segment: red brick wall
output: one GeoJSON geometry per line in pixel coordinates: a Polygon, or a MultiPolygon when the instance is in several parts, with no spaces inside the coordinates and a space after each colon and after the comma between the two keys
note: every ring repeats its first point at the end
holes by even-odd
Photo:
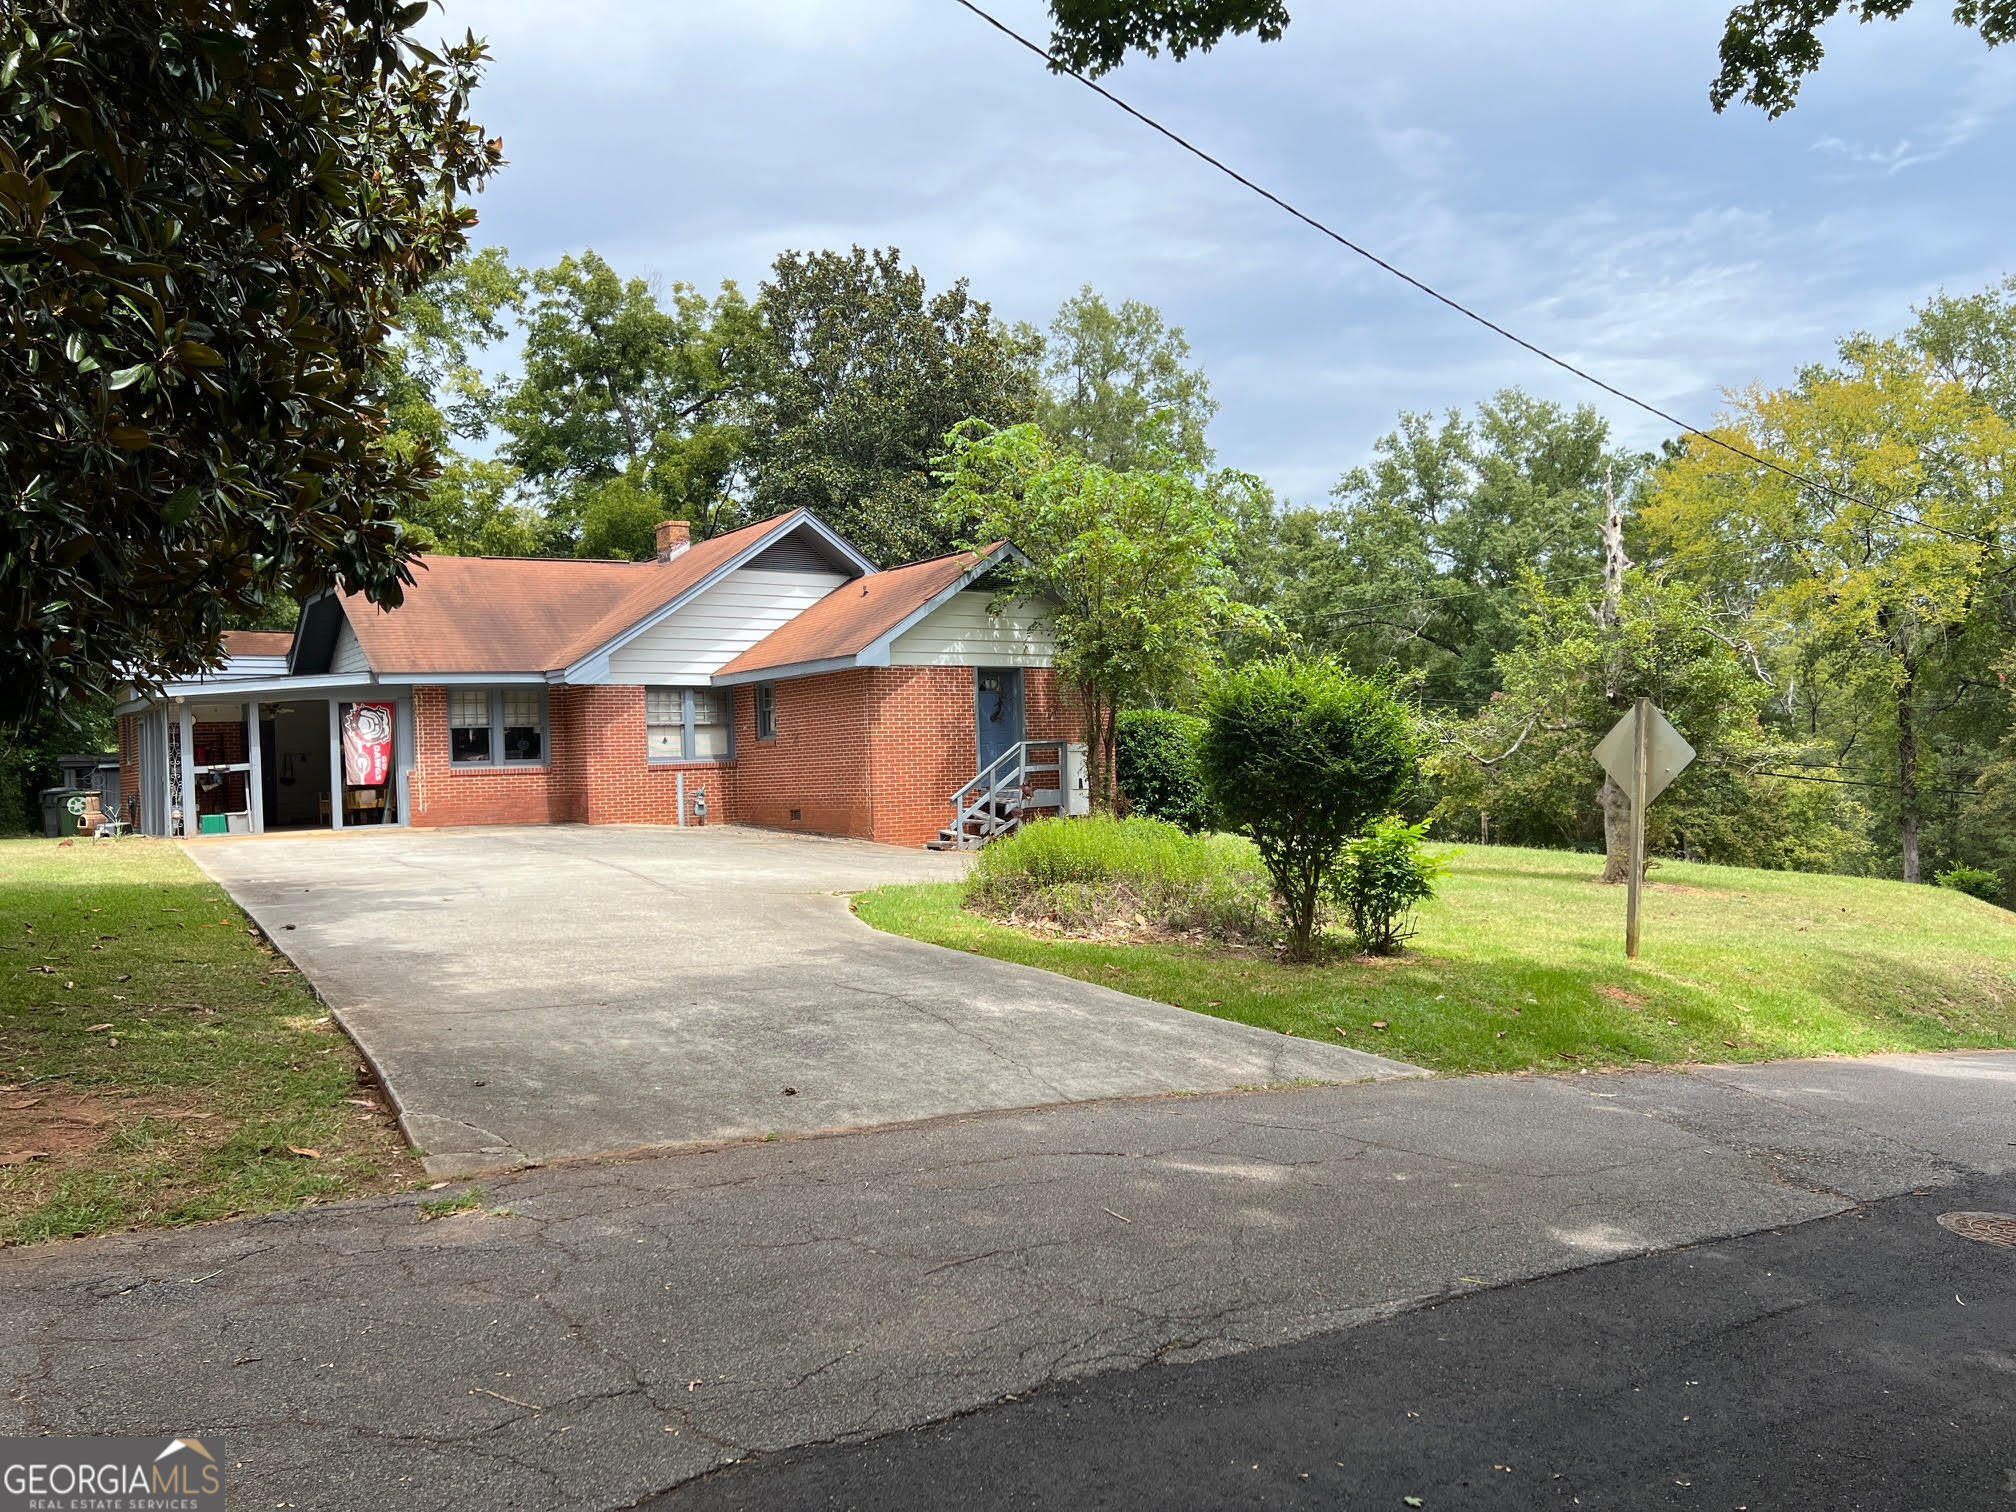
{"type": "MultiPolygon", "coordinates": [[[[420,826],[543,823],[569,816],[555,810],[555,768],[455,767],[450,763],[446,689],[417,685],[412,691],[415,760],[408,786],[412,823],[420,826]]],[[[561,699],[556,695],[548,726],[559,725],[561,699]]],[[[559,732],[549,727],[548,750],[550,764],[559,732]]]]}
{"type": "Polygon", "coordinates": [[[736,753],[728,812],[737,821],[867,838],[873,837],[873,802],[869,780],[868,737],[874,670],[850,670],[776,683],[776,737],[772,740],[756,739],[754,687],[733,689],[736,753]]]}
{"type": "Polygon", "coordinates": [[[685,772],[690,824],[693,797],[703,788],[708,792],[711,823],[725,819],[728,767],[719,763],[651,764],[646,755],[643,688],[636,686],[561,686],[549,690],[546,768],[456,766],[450,763],[445,689],[416,686],[413,695],[416,762],[409,788],[413,824],[424,826],[573,822],[598,823],[678,823],[678,773],[685,772]]]}
{"type": "MultiPolygon", "coordinates": [[[[871,749],[873,824],[869,839],[912,847],[935,837],[951,820],[949,797],[977,771],[974,668],[966,666],[878,668],[872,674],[871,749]]],[[[1061,698],[1052,670],[1031,668],[1023,672],[1026,739],[1066,738],[1076,733],[1075,721],[1061,698]]]]}
{"type": "Polygon", "coordinates": [[[1025,721],[1026,739],[1079,739],[1082,735],[1082,717],[1069,690],[1051,668],[1031,668],[1024,671],[1025,721]]]}
{"type": "Polygon", "coordinates": [[[120,794],[122,811],[130,814],[141,790],[139,759],[139,716],[126,715],[118,718],[117,725],[120,762],[120,794]]]}
{"type": "MultiPolygon", "coordinates": [[[[703,788],[708,798],[707,822],[745,822],[917,846],[950,821],[949,796],[976,771],[972,667],[916,667],[849,670],[776,683],[776,737],[756,739],[754,689],[731,690],[736,761],[652,765],[645,756],[645,690],[636,686],[555,687],[549,695],[548,767],[535,769],[453,767],[449,761],[445,689],[418,686],[413,693],[416,763],[409,789],[416,826],[543,823],[677,823],[677,777],[685,774],[688,806],[703,788]]],[[[1030,739],[1076,737],[1076,718],[1049,668],[1024,673],[1025,726],[1030,739]]]]}
{"type": "Polygon", "coordinates": [[[870,755],[874,818],[872,838],[900,845],[921,845],[950,822],[949,796],[977,771],[974,671],[970,666],[879,668],[873,674],[875,698],[870,755]]]}
{"type": "Polygon", "coordinates": [[[640,686],[586,686],[553,689],[553,756],[557,770],[565,768],[566,811],[554,817],[590,823],[678,823],[679,777],[684,773],[688,824],[702,822],[692,809],[697,793],[706,791],[708,804],[707,822],[724,822],[728,800],[728,764],[713,762],[650,763],[646,753],[645,690],[640,686]]]}

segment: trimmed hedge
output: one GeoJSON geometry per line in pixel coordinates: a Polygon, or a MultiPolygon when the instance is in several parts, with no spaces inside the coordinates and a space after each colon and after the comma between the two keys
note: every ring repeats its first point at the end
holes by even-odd
{"type": "Polygon", "coordinates": [[[1207,726],[1198,756],[1212,806],[1230,829],[1253,840],[1272,878],[1296,957],[1311,953],[1323,894],[1346,846],[1374,820],[1402,806],[1419,785],[1419,737],[1413,718],[1384,682],[1352,675],[1331,658],[1282,658],[1251,663],[1224,676],[1206,697],[1207,726]]]}
{"type": "Polygon", "coordinates": [[[1211,813],[1198,763],[1198,750],[1205,728],[1203,719],[1169,710],[1139,709],[1122,712],[1117,721],[1117,777],[1119,787],[1133,813],[1174,823],[1190,834],[1209,828],[1211,813]]]}

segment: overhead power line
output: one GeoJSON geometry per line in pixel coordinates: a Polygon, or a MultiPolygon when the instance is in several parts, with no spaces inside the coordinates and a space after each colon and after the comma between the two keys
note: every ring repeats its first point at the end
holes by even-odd
{"type": "Polygon", "coordinates": [[[1520,336],[1361,245],[1244,174],[1050,53],[1045,47],[998,19],[972,0],[954,1],[1056,71],[1070,77],[1151,130],[1324,236],[1453,311],[1558,368],[1687,434],[1805,486],[1905,524],[1980,545],[1981,539],[1925,521],[1875,503],[1701,429],[1520,336]]]}

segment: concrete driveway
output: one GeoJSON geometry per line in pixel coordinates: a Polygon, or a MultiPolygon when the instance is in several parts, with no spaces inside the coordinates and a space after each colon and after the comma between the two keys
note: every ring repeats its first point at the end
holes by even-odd
{"type": "Polygon", "coordinates": [[[306,973],[382,1072],[409,1136],[438,1174],[615,1150],[868,1126],[1006,1108],[1299,1081],[1338,1082],[1423,1074],[1395,1061],[1253,1029],[1034,970],[881,934],[852,918],[844,894],[888,883],[956,879],[966,858],[719,825],[711,828],[576,827],[350,833],[193,842],[187,848],[306,973]]]}

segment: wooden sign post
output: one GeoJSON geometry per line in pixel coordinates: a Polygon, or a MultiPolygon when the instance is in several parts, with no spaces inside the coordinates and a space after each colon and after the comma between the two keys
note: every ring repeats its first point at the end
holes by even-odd
{"type": "Polygon", "coordinates": [[[1629,838],[1626,938],[1626,957],[1635,959],[1639,955],[1641,895],[1646,862],[1646,811],[1649,805],[1696,756],[1694,750],[1647,697],[1641,697],[1595,749],[1598,762],[1631,798],[1629,838]]]}

